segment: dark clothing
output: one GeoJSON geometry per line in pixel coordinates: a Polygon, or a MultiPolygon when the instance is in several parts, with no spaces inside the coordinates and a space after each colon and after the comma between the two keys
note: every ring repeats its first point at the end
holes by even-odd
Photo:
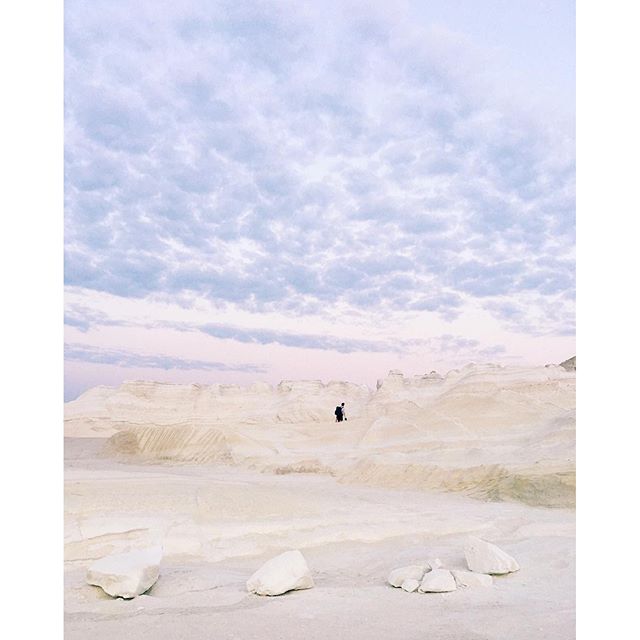
{"type": "Polygon", "coordinates": [[[338,406],[335,408],[336,421],[339,422],[343,421],[343,412],[342,407],[338,406]]]}

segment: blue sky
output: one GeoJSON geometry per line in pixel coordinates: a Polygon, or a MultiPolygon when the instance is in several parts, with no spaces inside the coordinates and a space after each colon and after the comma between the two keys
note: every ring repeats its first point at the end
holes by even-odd
{"type": "Polygon", "coordinates": [[[414,374],[479,361],[540,364],[559,361],[575,353],[575,4],[535,1],[365,2],[68,2],[65,6],[65,396],[69,399],[91,386],[138,378],[185,382],[240,382],[294,378],[346,379],[373,384],[392,367],[414,374]]]}

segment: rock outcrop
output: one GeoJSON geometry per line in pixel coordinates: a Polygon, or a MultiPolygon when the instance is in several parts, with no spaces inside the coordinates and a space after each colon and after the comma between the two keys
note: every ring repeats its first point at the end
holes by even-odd
{"type": "Polygon", "coordinates": [[[486,364],[449,371],[444,376],[434,373],[406,378],[400,371],[392,370],[376,391],[346,382],[284,381],[275,387],[261,382],[243,388],[236,385],[181,385],[146,382],[128,382],[115,389],[100,387],[65,405],[65,438],[103,438],[100,455],[126,462],[152,464],[224,464],[268,472],[332,474],[341,482],[420,490],[459,491],[485,501],[518,501],[537,506],[575,507],[575,372],[558,365],[547,367],[502,367],[486,364]],[[349,422],[336,425],[334,407],[344,401],[349,422]]]}

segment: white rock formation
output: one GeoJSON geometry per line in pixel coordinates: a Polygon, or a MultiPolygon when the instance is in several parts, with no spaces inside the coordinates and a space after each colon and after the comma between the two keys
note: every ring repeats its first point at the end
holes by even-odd
{"type": "Polygon", "coordinates": [[[443,567],[441,560],[438,558],[429,558],[427,561],[427,566],[428,570],[433,570],[441,568],[443,567]]]}
{"type": "Polygon", "coordinates": [[[142,381],[125,383],[116,388],[98,387],[65,404],[65,438],[105,439],[100,446],[105,457],[133,462],[209,464],[216,462],[270,472],[285,468],[294,473],[311,457],[320,461],[321,473],[330,473],[341,482],[415,490],[445,490],[468,493],[477,499],[518,501],[537,506],[575,507],[575,372],[560,367],[497,367],[493,365],[474,365],[451,371],[440,379],[404,377],[400,371],[392,371],[376,390],[347,382],[283,381],[275,387],[261,382],[243,388],[237,385],[184,385],[142,381]],[[349,423],[337,427],[333,410],[340,402],[345,402],[349,423]],[[296,438],[292,438],[290,425],[295,425],[296,438]]]}
{"type": "Polygon", "coordinates": [[[412,592],[416,591],[419,587],[420,581],[416,579],[407,579],[402,583],[401,588],[408,592],[412,592]]]}
{"type": "Polygon", "coordinates": [[[423,565],[411,565],[403,567],[391,571],[387,579],[389,584],[394,587],[401,587],[406,580],[415,580],[420,581],[428,568],[423,565]]]}
{"type": "Polygon", "coordinates": [[[484,574],[461,570],[450,570],[458,587],[490,586],[493,584],[493,579],[491,575],[484,574]]]}
{"type": "Polygon", "coordinates": [[[108,594],[114,597],[133,598],[147,591],[157,581],[162,557],[162,549],[159,545],[151,548],[110,555],[95,562],[89,567],[87,574],[87,582],[92,585],[99,586],[108,594]]]}
{"type": "Polygon", "coordinates": [[[443,569],[435,569],[426,573],[423,578],[419,587],[419,591],[422,593],[429,592],[447,592],[456,590],[457,586],[453,576],[450,571],[443,569]]]}
{"type": "Polygon", "coordinates": [[[258,595],[275,596],[293,590],[313,588],[314,584],[310,571],[302,554],[299,550],[285,552],[269,560],[249,578],[246,584],[247,590],[258,595]]]}
{"type": "Polygon", "coordinates": [[[504,574],[516,571],[520,568],[516,560],[493,544],[476,537],[471,536],[468,540],[464,550],[465,557],[470,570],[478,573],[489,574],[504,574]]]}

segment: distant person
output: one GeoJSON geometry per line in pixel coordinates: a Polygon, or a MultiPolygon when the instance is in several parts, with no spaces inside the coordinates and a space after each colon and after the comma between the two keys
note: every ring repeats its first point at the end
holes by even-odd
{"type": "Polygon", "coordinates": [[[344,403],[340,404],[342,405],[337,406],[335,410],[336,422],[342,422],[342,421],[347,419],[344,407],[344,403]]]}

